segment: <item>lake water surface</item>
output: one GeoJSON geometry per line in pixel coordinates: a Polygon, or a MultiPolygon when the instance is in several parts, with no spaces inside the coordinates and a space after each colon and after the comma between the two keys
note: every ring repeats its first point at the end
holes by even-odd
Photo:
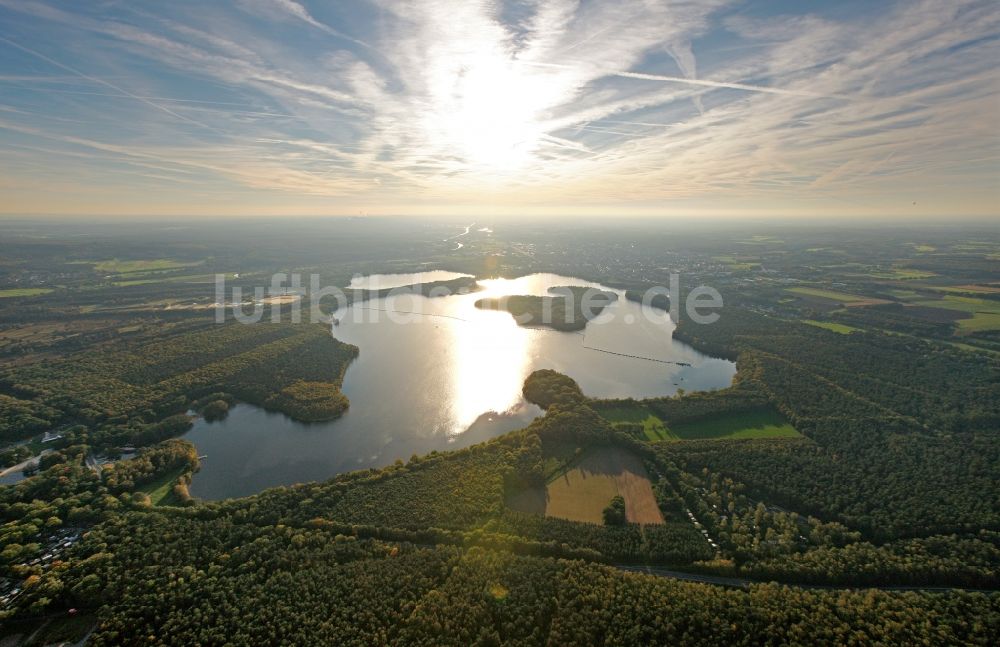
{"type": "MultiPolygon", "coordinates": [[[[352,404],[345,416],[329,423],[303,424],[249,405],[236,405],[225,420],[211,423],[200,419],[186,436],[206,458],[190,489],[194,496],[210,499],[247,495],[272,486],[328,478],[345,471],[385,465],[418,454],[467,446],[527,425],[542,410],[524,401],[520,393],[525,377],[538,368],[552,368],[575,378],[587,395],[601,397],[646,397],[727,387],[736,371],[732,362],[707,356],[672,338],[673,324],[665,313],[620,298],[578,334],[518,326],[509,313],[476,309],[475,300],[514,294],[546,295],[553,286],[608,287],[550,273],[511,279],[480,280],[481,292],[434,298],[405,294],[360,303],[337,313],[340,324],[331,328],[335,338],[360,347],[360,354],[347,371],[343,389],[352,404]]],[[[452,273],[430,272],[410,275],[382,275],[353,280],[351,287],[384,288],[454,278],[452,273]]]]}

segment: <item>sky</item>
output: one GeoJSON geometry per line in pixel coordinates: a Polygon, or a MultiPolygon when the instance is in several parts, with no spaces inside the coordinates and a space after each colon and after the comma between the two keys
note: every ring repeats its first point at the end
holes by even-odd
{"type": "Polygon", "coordinates": [[[937,0],[900,2],[577,0],[245,0],[206,2],[0,0],[0,215],[42,214],[150,216],[293,215],[638,215],[672,217],[921,218],[996,218],[1000,210],[1000,2],[937,0]]]}

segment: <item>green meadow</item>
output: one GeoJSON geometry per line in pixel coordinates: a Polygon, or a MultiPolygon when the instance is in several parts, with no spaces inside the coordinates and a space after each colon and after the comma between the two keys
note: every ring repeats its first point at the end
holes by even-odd
{"type": "Polygon", "coordinates": [[[94,271],[112,274],[124,274],[142,272],[170,270],[199,265],[204,261],[190,262],[182,262],[160,258],[162,259],[130,260],[109,259],[93,262],[94,271]]]}
{"type": "Polygon", "coordinates": [[[692,422],[672,425],[669,430],[679,438],[687,440],[700,439],[739,439],[762,438],[783,438],[800,436],[796,429],[775,411],[763,410],[719,415],[692,422]]]}
{"type": "Polygon", "coordinates": [[[147,484],[137,488],[138,491],[146,493],[150,498],[151,502],[154,506],[159,505],[176,505],[180,503],[173,490],[180,477],[185,471],[186,467],[180,467],[147,484]]]}
{"type": "Polygon", "coordinates": [[[31,296],[35,296],[49,293],[54,290],[50,288],[16,288],[12,289],[0,290],[0,298],[26,297],[31,296]]]}
{"type": "Polygon", "coordinates": [[[627,406],[605,409],[600,412],[603,417],[613,423],[633,423],[642,425],[644,438],[649,441],[670,440],[679,440],[680,438],[669,431],[663,421],[644,406],[638,404],[631,406],[627,406]]]}
{"type": "Polygon", "coordinates": [[[605,409],[600,410],[601,415],[613,424],[630,423],[641,424],[643,437],[650,441],[673,440],[770,438],[801,436],[779,413],[771,410],[763,410],[716,415],[691,422],[673,424],[669,426],[646,406],[637,404],[605,409]]]}
{"type": "Polygon", "coordinates": [[[940,299],[930,299],[914,302],[918,305],[953,310],[972,314],[971,318],[956,320],[960,332],[970,333],[994,330],[1000,330],[1000,302],[981,298],[949,294],[940,299]]]}
{"type": "Polygon", "coordinates": [[[794,287],[792,288],[786,288],[786,291],[805,296],[811,296],[824,298],[844,302],[864,301],[866,297],[846,293],[823,289],[806,287],[794,287]]]}
{"type": "Polygon", "coordinates": [[[815,320],[803,319],[802,322],[809,325],[825,329],[841,334],[848,334],[855,331],[860,331],[860,328],[838,323],[817,321],[815,320]]]}
{"type": "Polygon", "coordinates": [[[874,271],[867,274],[870,277],[883,279],[906,280],[922,279],[936,276],[936,273],[906,268],[893,268],[889,270],[874,271]]]}

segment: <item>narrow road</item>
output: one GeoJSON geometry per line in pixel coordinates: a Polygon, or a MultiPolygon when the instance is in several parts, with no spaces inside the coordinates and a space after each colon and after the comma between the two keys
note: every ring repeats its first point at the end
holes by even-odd
{"type": "Polygon", "coordinates": [[[739,587],[744,588],[750,585],[750,581],[744,579],[681,572],[647,566],[642,566],[615,564],[614,567],[624,571],[643,573],[671,579],[731,587],[739,587]]]}
{"type": "Polygon", "coordinates": [[[0,477],[6,476],[29,467],[37,467],[41,457],[50,450],[44,450],[41,454],[31,457],[20,463],[4,469],[0,473],[0,477]]]}

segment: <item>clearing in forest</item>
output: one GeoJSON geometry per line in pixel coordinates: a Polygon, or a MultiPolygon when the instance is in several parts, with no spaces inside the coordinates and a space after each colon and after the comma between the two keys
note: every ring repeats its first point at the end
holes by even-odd
{"type": "Polygon", "coordinates": [[[601,409],[600,414],[617,428],[625,428],[630,423],[641,425],[641,435],[636,428],[636,436],[649,441],[672,440],[774,438],[799,437],[799,432],[776,411],[768,409],[716,414],[692,421],[667,424],[649,408],[639,403],[630,403],[618,406],[601,409]]]}
{"type": "Polygon", "coordinates": [[[626,517],[629,522],[648,524],[663,523],[663,518],[655,499],[646,470],[638,457],[622,449],[611,447],[589,452],[569,470],[565,471],[548,483],[545,490],[544,515],[582,522],[603,523],[603,511],[617,494],[622,496],[626,505],[626,517]]]}
{"type": "Polygon", "coordinates": [[[839,334],[848,334],[852,332],[861,330],[859,328],[838,323],[832,322],[827,322],[808,319],[802,319],[801,322],[815,327],[826,329],[839,334]]]}
{"type": "Polygon", "coordinates": [[[670,427],[671,432],[682,439],[737,439],[760,438],[783,438],[800,436],[799,432],[777,412],[772,410],[757,410],[722,414],[686,423],[678,423],[670,427]]]}
{"type": "Polygon", "coordinates": [[[14,288],[8,289],[0,290],[0,298],[5,298],[26,297],[42,295],[52,292],[53,288],[14,288]]]}
{"type": "Polygon", "coordinates": [[[179,467],[164,474],[153,481],[137,488],[136,490],[147,494],[150,498],[152,505],[178,505],[182,502],[175,493],[173,487],[178,484],[178,479],[187,471],[188,467],[179,467]]]}
{"type": "Polygon", "coordinates": [[[982,298],[961,296],[949,294],[940,299],[932,299],[916,302],[917,305],[933,308],[944,309],[965,313],[972,315],[958,320],[959,334],[966,334],[1000,329],[1000,304],[996,301],[982,298]]]}
{"type": "Polygon", "coordinates": [[[788,292],[807,297],[814,297],[843,303],[847,307],[861,307],[875,305],[881,305],[890,303],[892,302],[887,300],[862,296],[824,289],[808,287],[795,287],[784,289],[788,292]]]}
{"type": "Polygon", "coordinates": [[[599,412],[603,417],[614,425],[621,423],[630,423],[642,426],[642,438],[649,441],[670,440],[679,440],[679,437],[670,432],[662,420],[650,410],[641,404],[632,403],[619,406],[604,408],[599,412]]]}

